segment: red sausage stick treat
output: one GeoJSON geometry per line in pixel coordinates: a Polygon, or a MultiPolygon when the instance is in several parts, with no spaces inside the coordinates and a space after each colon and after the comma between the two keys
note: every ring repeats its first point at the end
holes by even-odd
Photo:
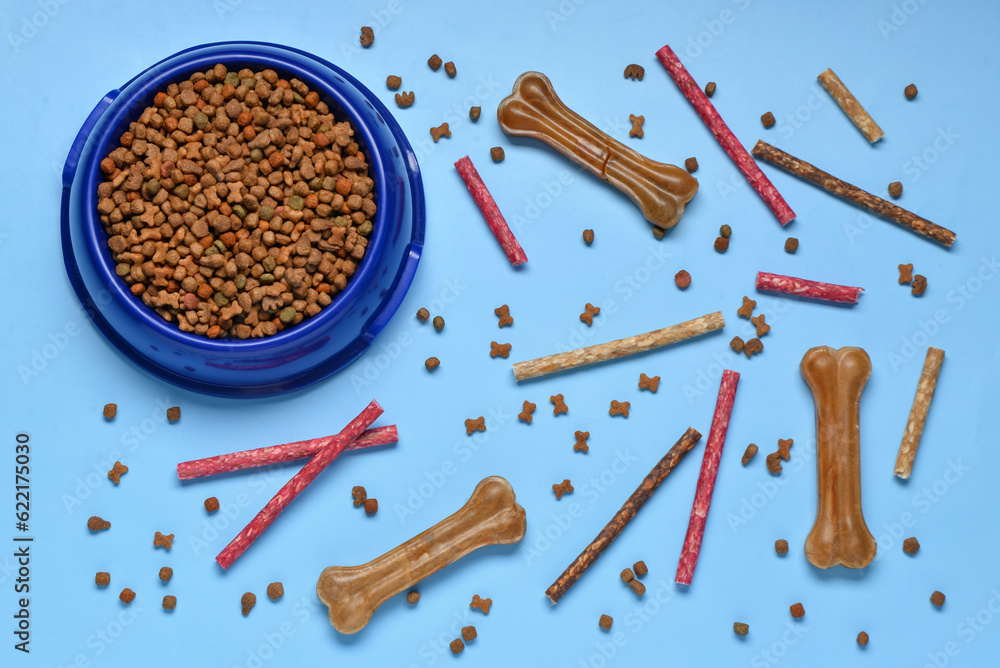
{"type": "MultiPolygon", "coordinates": [[[[185,480],[282,463],[312,457],[338,436],[329,436],[280,445],[249,450],[179,463],[176,468],[179,480],[185,480]]],[[[354,450],[394,443],[398,442],[398,433],[395,425],[366,430],[344,450],[354,450]]]]}
{"type": "Polygon", "coordinates": [[[673,79],[682,93],[694,107],[705,124],[754,189],[765,202],[781,224],[785,225],[795,219],[795,214],[765,175],[761,171],[754,160],[733,134],[702,90],[668,45],[656,52],[657,57],[673,79]]]}
{"type": "Polygon", "coordinates": [[[653,468],[616,514],[598,535],[545,592],[554,605],[597,559],[638,512],[654,491],[701,438],[701,434],[693,428],[689,428],[653,468]]]}
{"type": "Polygon", "coordinates": [[[497,239],[511,264],[515,267],[528,261],[526,255],[511,231],[498,207],[468,156],[456,161],[455,166],[493,233],[497,239]]]}
{"type": "Polygon", "coordinates": [[[257,515],[216,557],[217,561],[225,570],[254,542],[273,521],[338,455],[383,413],[382,407],[374,399],[369,405],[320,451],[301,468],[274,496],[257,515]]]}
{"type": "Polygon", "coordinates": [[[730,370],[724,370],[722,377],[717,402],[706,446],[688,527],[675,578],[677,584],[691,585],[700,550],[717,475],[740,374],[730,370]]]}
{"type": "Polygon", "coordinates": [[[856,304],[865,288],[833,284],[758,271],[756,281],[756,289],[760,291],[776,292],[793,296],[839,303],[856,304]]]}

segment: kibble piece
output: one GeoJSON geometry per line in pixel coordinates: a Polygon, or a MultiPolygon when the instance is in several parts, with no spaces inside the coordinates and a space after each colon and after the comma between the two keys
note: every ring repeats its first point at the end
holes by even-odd
{"type": "Polygon", "coordinates": [[[415,95],[413,91],[407,92],[405,91],[401,93],[396,93],[394,97],[398,107],[405,108],[412,106],[415,101],[415,95]]]}
{"type": "Polygon", "coordinates": [[[630,568],[626,568],[621,572],[620,576],[623,582],[627,584],[632,582],[635,578],[634,572],[630,568]]]}
{"type": "Polygon", "coordinates": [[[353,486],[351,491],[354,506],[359,507],[363,506],[368,497],[365,487],[361,486],[353,486]]]}
{"type": "Polygon", "coordinates": [[[756,333],[758,337],[765,335],[770,329],[770,325],[767,325],[765,321],[765,315],[763,313],[755,317],[751,317],[751,322],[756,326],[756,333]]]}
{"type": "Polygon", "coordinates": [[[564,394],[550,395],[550,401],[554,404],[553,412],[554,416],[559,414],[568,413],[568,406],[564,403],[564,394]]]}
{"type": "Polygon", "coordinates": [[[414,605],[419,602],[420,598],[420,592],[416,591],[411,591],[406,594],[406,599],[409,604],[414,605]]]}
{"type": "Polygon", "coordinates": [[[95,582],[97,586],[104,587],[110,585],[110,573],[106,572],[97,572],[95,576],[95,582]]]}
{"type": "Polygon", "coordinates": [[[367,498],[364,503],[364,510],[367,515],[373,515],[377,513],[378,507],[378,503],[377,499],[373,498],[367,498]]]}
{"type": "Polygon", "coordinates": [[[256,595],[250,592],[245,592],[241,598],[242,616],[248,616],[251,610],[256,605],[256,595]]]}
{"type": "Polygon", "coordinates": [[[433,54],[428,60],[427,63],[430,68],[435,71],[441,66],[442,62],[441,58],[437,54],[433,54]]]}
{"type": "Polygon", "coordinates": [[[629,584],[633,591],[639,596],[643,596],[646,591],[645,585],[638,580],[634,578],[629,584]]]}
{"type": "Polygon", "coordinates": [[[490,150],[491,159],[495,162],[500,162],[504,160],[505,156],[504,149],[501,147],[492,147],[490,150]]]}
{"type": "Polygon", "coordinates": [[[134,599],[136,595],[134,591],[129,588],[124,588],[121,592],[119,596],[120,600],[127,605],[131,603],[134,599]]]}
{"type": "Polygon", "coordinates": [[[914,537],[911,537],[904,540],[903,545],[903,551],[906,553],[911,555],[916,554],[920,547],[918,540],[914,537]]]}
{"type": "Polygon", "coordinates": [[[522,412],[518,414],[519,420],[529,423],[531,423],[533,419],[533,413],[536,409],[536,404],[526,400],[523,403],[523,407],[522,412]]]}
{"type": "Polygon", "coordinates": [[[667,230],[657,225],[651,225],[652,236],[653,235],[655,239],[660,240],[664,238],[666,234],[667,230]]]}
{"type": "Polygon", "coordinates": [[[423,308],[418,309],[417,313],[417,317],[421,322],[425,322],[429,319],[430,315],[428,309],[421,307],[423,308]]]}
{"type": "Polygon", "coordinates": [[[464,644],[462,640],[457,638],[450,642],[450,648],[453,654],[456,655],[460,653],[464,650],[464,644]]]}
{"type": "Polygon", "coordinates": [[[613,618],[606,614],[602,614],[599,620],[599,627],[604,630],[607,631],[611,629],[613,622],[613,618]]]}
{"type": "Polygon", "coordinates": [[[91,516],[87,522],[88,529],[93,532],[97,531],[106,530],[111,527],[111,523],[97,516],[91,516]]]}
{"type": "Polygon", "coordinates": [[[160,568],[159,573],[159,580],[166,582],[171,580],[173,572],[172,568],[164,566],[160,568]]]}
{"type": "Polygon", "coordinates": [[[660,376],[649,377],[645,373],[641,373],[638,384],[638,388],[641,390],[646,389],[653,393],[658,392],[658,385],[660,380],[660,376]]]}
{"type": "Polygon", "coordinates": [[[744,348],[745,344],[742,338],[738,336],[734,336],[729,345],[737,353],[742,352],[744,348]]]}
{"type": "Polygon", "coordinates": [[[636,562],[633,566],[634,572],[637,577],[643,577],[647,575],[648,569],[644,561],[641,560],[636,562]]]}
{"type": "Polygon", "coordinates": [[[674,278],[676,286],[680,289],[685,289],[690,286],[691,282],[691,276],[689,272],[685,270],[681,270],[676,273],[674,278]]]}
{"type": "Polygon", "coordinates": [[[369,26],[364,26],[361,28],[360,41],[361,45],[366,48],[371,46],[374,41],[374,33],[373,29],[369,26]]]}
{"type": "Polygon", "coordinates": [[[744,296],[742,305],[737,312],[739,316],[746,318],[750,318],[754,309],[756,305],[756,301],[744,296]]]}
{"type": "Polygon", "coordinates": [[[514,322],[514,321],[509,312],[509,306],[505,304],[494,309],[495,315],[499,318],[498,327],[511,326],[514,322]]]}
{"type": "Polygon", "coordinates": [[[463,639],[467,642],[476,639],[478,636],[477,631],[475,627],[471,625],[462,627],[461,632],[463,639]]]}
{"type": "Polygon", "coordinates": [[[727,252],[729,245],[729,239],[721,236],[716,238],[714,245],[715,250],[721,253],[727,252]]]}
{"type": "Polygon", "coordinates": [[[127,473],[129,469],[119,461],[116,461],[112,469],[108,473],[108,478],[117,486],[120,482],[121,475],[127,473]]]}
{"type": "Polygon", "coordinates": [[[589,446],[586,442],[590,435],[590,432],[584,431],[575,431],[576,442],[573,447],[573,450],[585,453],[589,451],[589,446]]]}
{"type": "Polygon", "coordinates": [[[754,354],[762,352],[764,348],[763,344],[760,339],[755,337],[747,341],[744,347],[743,351],[749,359],[754,354]]]}
{"type": "Polygon", "coordinates": [[[470,607],[479,609],[483,614],[488,615],[492,604],[492,599],[490,598],[483,599],[478,595],[474,595],[471,604],[470,602],[470,607]]]}
{"type": "Polygon", "coordinates": [[[507,359],[509,356],[512,344],[508,343],[504,343],[502,344],[495,341],[491,341],[491,347],[490,354],[491,358],[501,357],[507,359]]]}
{"type": "Polygon", "coordinates": [[[213,513],[219,510],[220,504],[217,498],[213,496],[208,498],[204,500],[204,506],[207,512],[213,513]]]}
{"type": "Polygon", "coordinates": [[[799,618],[803,617],[805,613],[803,605],[801,603],[797,603],[790,606],[790,612],[794,618],[799,618]]]}
{"type": "Polygon", "coordinates": [[[172,595],[164,595],[162,602],[162,607],[167,610],[174,610],[176,606],[177,601],[176,596],[172,595]]]}
{"type": "Polygon", "coordinates": [[[944,604],[946,596],[942,592],[935,590],[932,594],[930,599],[932,603],[936,606],[940,608],[944,604]]]}
{"type": "Polygon", "coordinates": [[[771,128],[775,123],[775,118],[770,110],[761,116],[761,122],[765,128],[771,128]]]}
{"type": "Polygon", "coordinates": [[[620,415],[624,418],[629,418],[630,402],[626,401],[622,402],[618,402],[617,400],[613,400],[610,402],[609,413],[610,416],[620,415]]]}
{"type": "Polygon", "coordinates": [[[426,368],[430,371],[432,371],[437,368],[440,364],[440,360],[436,357],[433,356],[426,359],[424,364],[426,368]]]}
{"type": "Polygon", "coordinates": [[[766,465],[770,473],[775,474],[779,474],[783,469],[781,465],[779,453],[775,452],[776,453],[771,453],[766,456],[766,465]]]}
{"type": "Polygon", "coordinates": [[[637,80],[642,81],[644,74],[644,68],[637,64],[628,64],[624,71],[624,78],[629,78],[633,80],[637,80]]]}
{"type": "Polygon", "coordinates": [[[913,295],[920,296],[926,291],[927,285],[927,279],[923,275],[915,274],[913,280],[911,292],[913,295]]]}
{"type": "Polygon", "coordinates": [[[708,82],[705,87],[705,93],[707,97],[711,98],[716,91],[717,86],[715,82],[708,82]]]}
{"type": "Polygon", "coordinates": [[[642,138],[644,134],[643,126],[644,122],[644,115],[637,115],[630,114],[629,119],[632,124],[632,127],[629,132],[629,136],[632,137],[642,138]]]}
{"type": "Polygon", "coordinates": [[[586,303],[584,312],[580,314],[579,319],[590,327],[593,323],[593,317],[597,315],[601,312],[600,308],[595,306],[590,303],[586,303]]]}
{"type": "Polygon", "coordinates": [[[696,157],[690,157],[685,160],[685,166],[686,170],[690,173],[696,172],[699,166],[696,157]]]}
{"type": "Polygon", "coordinates": [[[284,593],[283,584],[279,581],[273,582],[268,585],[266,592],[268,596],[272,601],[276,601],[282,597],[284,593]]]}
{"type": "Polygon", "coordinates": [[[457,72],[455,64],[451,61],[449,61],[444,64],[444,68],[446,72],[449,77],[455,77],[457,72]]]}
{"type": "Polygon", "coordinates": [[[437,143],[441,137],[451,137],[451,133],[448,122],[444,122],[439,126],[430,128],[430,133],[434,142],[437,143]]]}
{"type": "Polygon", "coordinates": [[[757,454],[758,450],[758,446],[754,443],[750,443],[747,447],[742,457],[741,461],[743,466],[746,466],[753,458],[757,454]]]}
{"type": "Polygon", "coordinates": [[[799,240],[794,237],[790,237],[785,240],[784,246],[784,250],[788,253],[793,254],[797,251],[799,244],[799,240]]]}
{"type": "Polygon", "coordinates": [[[789,549],[788,545],[787,540],[783,539],[779,539],[775,541],[775,552],[780,555],[784,555],[788,553],[789,549]]]}
{"type": "Polygon", "coordinates": [[[394,75],[389,75],[386,80],[386,86],[391,90],[397,90],[401,85],[402,81],[401,77],[394,75]]]}
{"type": "Polygon", "coordinates": [[[166,550],[170,550],[172,546],[172,541],[174,538],[174,534],[165,535],[158,531],[154,534],[154,542],[153,540],[154,547],[164,547],[166,550]]]}
{"type": "Polygon", "coordinates": [[[916,97],[918,92],[916,86],[911,83],[904,88],[904,94],[907,100],[912,100],[916,97]]]}
{"type": "Polygon", "coordinates": [[[592,244],[594,240],[594,231],[591,229],[587,229],[583,231],[583,239],[588,246],[592,244]]]}
{"type": "Polygon", "coordinates": [[[728,239],[732,236],[732,231],[731,227],[727,224],[723,224],[720,228],[719,236],[728,239]]]}
{"type": "Polygon", "coordinates": [[[475,122],[479,120],[481,113],[481,106],[470,106],[469,116],[472,121],[475,122]]]}
{"type": "Polygon", "coordinates": [[[888,189],[890,196],[896,199],[902,195],[903,189],[902,183],[898,181],[889,184],[888,189]]]}
{"type": "Polygon", "coordinates": [[[898,266],[899,274],[898,283],[902,285],[910,285],[913,280],[912,269],[913,271],[913,263],[907,264],[899,264],[898,266]]]}
{"type": "Polygon", "coordinates": [[[474,419],[470,418],[465,420],[465,427],[468,435],[471,435],[475,431],[486,432],[485,419],[484,415],[474,419]]]}
{"type": "Polygon", "coordinates": [[[435,330],[439,331],[443,330],[445,325],[445,321],[442,316],[435,316],[432,321],[434,326],[435,330]]]}
{"type": "Polygon", "coordinates": [[[169,422],[175,422],[179,420],[181,416],[181,410],[179,406],[176,406],[168,408],[167,413],[167,418],[169,422]]]}
{"type": "Polygon", "coordinates": [[[864,630],[858,634],[857,639],[857,644],[862,647],[867,645],[869,641],[869,636],[864,630]]]}
{"type": "Polygon", "coordinates": [[[564,479],[562,483],[552,485],[553,492],[554,492],[557,499],[561,499],[562,496],[567,493],[572,493],[574,489],[569,479],[564,479]]]}
{"type": "Polygon", "coordinates": [[[110,420],[115,418],[117,410],[117,405],[113,403],[109,403],[104,406],[103,413],[104,418],[110,420]]]}
{"type": "Polygon", "coordinates": [[[746,636],[749,631],[749,627],[746,623],[736,622],[733,625],[734,632],[740,636],[746,636]]]}

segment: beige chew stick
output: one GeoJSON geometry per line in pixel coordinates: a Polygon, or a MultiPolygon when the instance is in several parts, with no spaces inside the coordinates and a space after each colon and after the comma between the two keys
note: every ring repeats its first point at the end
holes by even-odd
{"type": "Polygon", "coordinates": [[[931,402],[935,391],[937,379],[945,356],[945,351],[929,346],[918,384],[914,400],[899,450],[895,466],[894,474],[903,479],[907,479],[911,476],[914,459],[918,448],[931,402]]]}
{"type": "Polygon", "coordinates": [[[869,142],[873,143],[884,137],[884,132],[833,71],[828,68],[817,77],[824,89],[830,94],[853,123],[863,134],[869,142]]]}
{"type": "Polygon", "coordinates": [[[694,319],[661,329],[601,344],[590,346],[514,364],[513,369],[516,381],[520,381],[562,371],[618,358],[672,344],[724,328],[725,322],[722,312],[715,312],[694,319]]]}

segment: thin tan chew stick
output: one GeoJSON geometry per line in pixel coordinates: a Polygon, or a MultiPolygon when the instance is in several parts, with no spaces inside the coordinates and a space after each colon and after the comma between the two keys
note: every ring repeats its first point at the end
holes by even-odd
{"type": "Polygon", "coordinates": [[[837,103],[854,124],[864,135],[869,142],[873,143],[884,137],[884,133],[875,121],[832,70],[828,68],[817,77],[821,84],[837,103]]]}
{"type": "Polygon", "coordinates": [[[574,368],[610,360],[672,344],[723,328],[725,324],[722,312],[715,312],[681,323],[657,330],[605,343],[547,356],[514,364],[513,369],[516,381],[520,381],[574,368]]]}
{"type": "Polygon", "coordinates": [[[911,474],[914,460],[922,434],[932,398],[934,394],[937,380],[945,355],[945,351],[929,346],[918,384],[914,400],[899,450],[895,466],[895,475],[903,479],[908,479],[911,474]]]}

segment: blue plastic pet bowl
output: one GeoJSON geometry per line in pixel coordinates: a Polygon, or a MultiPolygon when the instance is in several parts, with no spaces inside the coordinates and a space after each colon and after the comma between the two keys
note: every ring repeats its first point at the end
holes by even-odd
{"type": "Polygon", "coordinates": [[[219,396],[263,396],[297,390],[326,378],[349,364],[366,350],[400,305],[414,276],[424,241],[425,209],[422,182],[416,158],[402,130],[383,105],[367,88],[335,65],[300,50],[273,44],[254,42],[230,42],[203,45],[179,52],[147,69],[118,89],[110,91],[90,113],[72,146],[64,168],[61,217],[64,260],[71,283],[91,320],[116,348],[146,371],[184,388],[219,396]],[[218,62],[232,69],[273,69],[286,79],[298,77],[319,93],[336,117],[350,119],[376,185],[377,213],[366,254],[344,291],[317,315],[272,337],[245,340],[213,339],[180,331],[175,323],[167,322],[130,293],[126,284],[117,277],[104,230],[96,212],[96,189],[101,180],[99,161],[118,145],[119,137],[168,84],[185,80],[195,71],[205,71],[218,62]]]}

